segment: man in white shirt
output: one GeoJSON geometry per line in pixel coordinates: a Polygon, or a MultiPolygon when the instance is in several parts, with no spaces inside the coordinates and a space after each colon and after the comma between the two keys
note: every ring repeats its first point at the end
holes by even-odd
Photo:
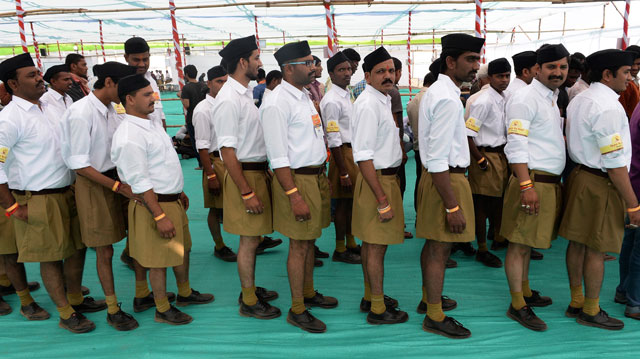
{"type": "Polygon", "coordinates": [[[422,302],[426,302],[426,314],[423,324],[423,330],[452,338],[468,338],[472,333],[453,318],[444,315],[442,291],[444,280],[445,264],[454,242],[471,242],[474,238],[474,218],[472,194],[465,173],[470,163],[469,151],[464,119],[464,109],[460,100],[460,86],[474,78],[479,68],[480,52],[485,40],[464,34],[451,34],[442,38],[443,50],[441,55],[442,63],[438,79],[429,89],[421,101],[419,116],[419,142],[422,164],[425,169],[422,176],[419,191],[416,230],[417,236],[426,239],[421,255],[421,264],[424,280],[422,302]]]}
{"type": "Polygon", "coordinates": [[[328,144],[331,154],[329,169],[329,179],[332,190],[332,199],[336,199],[335,217],[336,247],[331,260],[353,264],[360,264],[361,260],[358,247],[351,230],[353,197],[353,186],[360,172],[353,159],[352,146],[352,136],[351,123],[353,111],[353,104],[350,99],[350,94],[348,89],[352,72],[349,60],[342,52],[338,52],[326,62],[332,85],[320,102],[322,118],[327,135],[328,144]]]}
{"type": "Polygon", "coordinates": [[[292,297],[292,305],[287,317],[287,322],[306,331],[317,333],[326,332],[326,325],[306,310],[305,305],[327,308],[334,308],[339,304],[336,298],[324,296],[314,289],[313,274],[315,258],[315,240],[321,236],[323,229],[330,225],[330,195],[329,184],[324,172],[324,166],[327,155],[321,118],[315,108],[313,103],[304,91],[304,87],[315,79],[314,62],[308,43],[303,41],[289,43],[280,48],[274,55],[283,73],[283,81],[262,104],[260,110],[260,120],[263,128],[268,158],[277,178],[272,184],[273,210],[273,225],[275,230],[290,238],[289,254],[287,262],[288,274],[292,297]]]}
{"type": "Polygon", "coordinates": [[[264,101],[267,96],[282,82],[282,73],[278,70],[272,70],[267,74],[266,79],[266,87],[262,97],[262,101],[264,101]]]}
{"type": "MultiPolygon", "coordinates": [[[[136,68],[116,62],[93,66],[94,75],[98,77],[93,92],[71,105],[61,118],[62,140],[61,152],[67,166],[78,174],[75,186],[75,196],[83,243],[96,250],[97,271],[105,296],[108,311],[107,322],[117,330],[127,331],[138,327],[138,322],[131,316],[120,309],[115,292],[113,272],[112,267],[113,245],[126,237],[126,221],[124,209],[133,194],[129,185],[122,184],[119,180],[115,166],[110,157],[112,137],[120,121],[111,102],[119,103],[117,92],[117,83],[120,78],[136,73],[136,68]]],[[[144,276],[146,284],[146,271],[140,267],[138,277],[144,276]]]]}
{"type": "Polygon", "coordinates": [[[504,151],[506,140],[505,108],[506,100],[505,91],[509,84],[511,72],[511,66],[506,58],[500,58],[492,61],[488,65],[489,87],[481,93],[473,103],[467,103],[468,116],[466,122],[467,133],[470,152],[473,160],[469,168],[469,181],[473,195],[475,218],[475,233],[478,245],[476,260],[489,267],[497,268],[502,267],[502,261],[488,250],[486,222],[489,218],[490,226],[499,234],[501,217],[502,199],[508,178],[508,166],[504,151]]]}
{"type": "Polygon", "coordinates": [[[546,323],[536,316],[531,307],[544,307],[552,304],[551,298],[543,296],[529,286],[529,265],[531,248],[549,248],[552,240],[556,238],[562,199],[560,181],[562,172],[565,166],[565,142],[563,136],[562,120],[557,103],[559,88],[565,81],[569,66],[569,54],[562,44],[542,46],[537,52],[537,62],[540,66],[540,71],[530,85],[516,92],[509,100],[507,107],[507,141],[505,152],[513,174],[510,179],[505,194],[503,215],[501,225],[501,235],[510,240],[505,260],[505,269],[512,299],[506,316],[532,330],[543,331],[547,329],[546,323]]]}
{"type": "Polygon", "coordinates": [[[513,95],[516,91],[529,85],[536,76],[540,66],[537,63],[537,55],[535,51],[524,51],[512,56],[516,78],[512,81],[510,83],[507,89],[508,95],[513,95]]]}
{"type": "MultiPolygon", "coordinates": [[[[64,290],[65,279],[70,292],[80,292],[81,277],[67,271],[63,275],[63,261],[78,254],[78,249],[84,248],[81,241],[77,213],[70,185],[74,182],[74,175],[65,165],[60,152],[61,139],[58,121],[38,99],[45,93],[44,82],[29,54],[25,53],[0,62],[0,80],[6,84],[7,91],[13,95],[13,99],[0,113],[0,205],[5,208],[7,216],[14,216],[14,225],[19,262],[39,262],[43,281],[60,314],[59,326],[77,334],[95,330],[95,324],[70,305],[64,290]]],[[[32,308],[39,312],[40,319],[48,319],[48,313],[32,308]]]]}
{"type": "Polygon", "coordinates": [[[49,88],[45,94],[41,97],[40,101],[46,104],[51,109],[55,111],[58,118],[61,118],[65,111],[74,102],[67,94],[72,84],[72,80],[70,71],[67,65],[56,65],[49,68],[45,73],[43,77],[44,81],[49,84],[49,88]]]}
{"type": "Polygon", "coordinates": [[[129,202],[128,218],[129,224],[130,252],[132,257],[145,268],[149,268],[149,276],[156,306],[155,321],[175,325],[189,324],[193,318],[170,305],[166,290],[166,269],[172,266],[179,292],[175,304],[181,306],[210,303],[214,298],[212,294],[204,294],[192,289],[189,283],[189,255],[191,247],[191,240],[186,213],[189,201],[183,190],[183,177],[180,162],[169,137],[159,122],[151,120],[149,116],[154,110],[154,91],[143,75],[137,74],[118,80],[118,97],[127,111],[127,115],[114,134],[111,150],[111,160],[116,164],[119,176],[123,183],[130,185],[132,191],[140,199],[129,202]]]}
{"type": "Polygon", "coordinates": [[[398,174],[402,161],[403,153],[394,116],[391,111],[391,97],[389,93],[394,87],[395,72],[394,61],[384,47],[380,47],[364,58],[363,68],[367,85],[354,104],[352,120],[353,157],[360,169],[360,173],[355,182],[353,202],[353,234],[363,240],[361,253],[364,278],[364,295],[360,307],[362,311],[368,311],[367,322],[371,324],[393,324],[407,322],[408,314],[397,309],[398,301],[389,297],[385,300],[383,289],[384,267],[384,258],[388,245],[404,243],[404,214],[398,174]]]}
{"type": "Polygon", "coordinates": [[[631,185],[628,172],[632,154],[629,126],[624,109],[618,100],[619,94],[625,90],[631,80],[630,69],[635,56],[628,52],[613,49],[599,51],[587,57],[592,85],[575,98],[568,106],[567,143],[569,154],[577,166],[572,173],[568,188],[564,213],[558,234],[570,241],[566,254],[567,267],[572,300],[565,314],[569,317],[576,317],[579,324],[612,330],[622,329],[625,324],[621,321],[610,317],[599,307],[599,295],[603,280],[605,252],[620,253],[624,231],[625,207],[631,228],[640,226],[640,205],[631,185]],[[584,296],[582,286],[583,280],[585,285],[584,296]]]}

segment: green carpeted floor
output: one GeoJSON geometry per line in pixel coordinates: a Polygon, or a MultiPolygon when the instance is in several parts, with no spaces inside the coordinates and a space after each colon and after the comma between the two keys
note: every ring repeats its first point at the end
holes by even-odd
{"type": "MultiPolygon", "coordinates": [[[[212,256],[213,244],[206,225],[206,211],[202,208],[201,179],[194,159],[182,161],[186,193],[191,197],[191,207],[188,212],[193,240],[191,283],[195,289],[216,294],[216,300],[209,305],[185,307],[184,311],[194,316],[193,324],[178,327],[155,323],[153,309],[135,315],[141,326],[132,332],[117,332],[106,323],[106,311],[86,315],[98,325],[94,332],[77,336],[57,327],[57,311],[43,288],[33,293],[34,299],[52,314],[52,318],[42,322],[27,322],[19,313],[19,301],[15,295],[4,297],[14,309],[13,313],[0,319],[0,358],[143,358],[268,357],[273,358],[296,357],[369,357],[373,358],[392,357],[507,358],[525,357],[558,358],[635,357],[640,336],[640,323],[623,317],[624,307],[612,301],[618,277],[616,261],[607,262],[601,306],[613,316],[624,320],[627,328],[617,333],[581,326],[562,315],[570,299],[564,259],[567,241],[558,238],[546,252],[544,260],[531,262],[531,286],[554,298],[554,304],[535,312],[549,324],[548,331],[541,333],[529,331],[505,316],[510,298],[503,269],[488,268],[461,254],[454,255],[460,266],[446,272],[445,293],[458,301],[459,307],[450,313],[473,332],[471,339],[457,341],[423,332],[421,326],[423,316],[416,313],[415,309],[421,297],[419,254],[424,240],[412,239],[389,249],[387,254],[385,292],[399,300],[401,308],[410,315],[408,323],[390,326],[373,326],[365,323],[365,314],[359,312],[358,305],[363,292],[361,266],[324,261],[325,265],[315,271],[315,287],[324,294],[338,297],[339,307],[331,310],[314,309],[313,313],[328,325],[326,334],[308,334],[286,323],[285,316],[266,321],[238,316],[237,299],[240,289],[235,263],[226,263],[212,256]]],[[[289,290],[286,271],[287,242],[257,258],[257,284],[279,292],[281,297],[272,303],[286,313],[290,304],[289,290]]],[[[122,241],[115,246],[114,269],[118,297],[124,310],[131,313],[134,290],[134,275],[118,258],[124,246],[122,241]]],[[[95,269],[95,252],[89,250],[83,282],[96,298],[104,298],[95,269]]],[[[410,153],[405,207],[407,229],[414,232],[415,218],[412,200],[414,161],[410,153]]],[[[322,250],[332,252],[334,248],[334,231],[332,226],[325,230],[317,243],[322,250]]],[[[38,264],[26,264],[29,279],[40,281],[38,264]]],[[[238,244],[236,236],[224,234],[225,242],[235,250],[238,244]]],[[[168,275],[169,290],[177,291],[172,273],[168,275]]],[[[169,123],[179,123],[179,116],[170,116],[169,123]]],[[[166,113],[179,113],[172,105],[166,113]]],[[[504,260],[504,250],[497,253],[504,260]]]]}

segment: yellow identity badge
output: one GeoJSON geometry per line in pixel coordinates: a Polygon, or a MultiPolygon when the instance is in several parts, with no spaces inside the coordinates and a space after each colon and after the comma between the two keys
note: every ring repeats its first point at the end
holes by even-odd
{"type": "Polygon", "coordinates": [[[615,133],[615,134],[598,139],[598,144],[600,151],[602,155],[617,151],[623,149],[624,147],[620,133],[615,133]]]}
{"type": "Polygon", "coordinates": [[[119,114],[125,114],[126,112],[124,106],[120,103],[118,104],[114,104],[114,107],[118,115],[119,114]]]}
{"type": "Polygon", "coordinates": [[[526,120],[516,119],[512,119],[509,123],[508,131],[507,131],[509,135],[512,134],[528,137],[530,124],[530,121],[526,120]]]}
{"type": "Polygon", "coordinates": [[[338,125],[336,121],[329,121],[327,125],[327,132],[329,133],[336,132],[340,132],[339,126],[338,125]]]}
{"type": "Polygon", "coordinates": [[[5,163],[8,155],[9,153],[9,148],[4,147],[0,147],[0,161],[1,163],[5,163]]]}
{"type": "Polygon", "coordinates": [[[475,118],[471,117],[470,116],[466,122],[466,128],[477,133],[482,125],[484,123],[483,122],[475,118]]]}
{"type": "Polygon", "coordinates": [[[158,92],[154,92],[153,95],[155,101],[159,101],[160,100],[160,96],[158,92]]]}

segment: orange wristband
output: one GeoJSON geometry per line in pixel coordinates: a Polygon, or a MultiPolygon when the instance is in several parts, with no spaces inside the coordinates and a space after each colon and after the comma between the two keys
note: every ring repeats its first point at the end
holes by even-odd
{"type": "Polygon", "coordinates": [[[248,200],[254,197],[255,197],[255,193],[252,191],[245,195],[241,195],[241,196],[243,200],[248,200]]]}
{"type": "Polygon", "coordinates": [[[119,181],[115,181],[114,185],[112,186],[112,190],[113,192],[117,192],[119,189],[121,185],[121,182],[119,181]]]}
{"type": "Polygon", "coordinates": [[[298,191],[298,188],[296,187],[293,188],[285,192],[286,195],[288,196],[298,191]]]}
{"type": "Polygon", "coordinates": [[[640,211],[640,205],[634,208],[628,208],[627,211],[628,213],[632,213],[635,212],[640,211]]]}
{"type": "Polygon", "coordinates": [[[458,206],[456,206],[450,209],[447,209],[445,208],[446,213],[450,214],[455,212],[459,210],[461,208],[458,206]]]}
{"type": "Polygon", "coordinates": [[[532,181],[530,180],[526,180],[528,181],[520,182],[519,184],[520,186],[524,186],[530,184],[532,184],[532,181]]]}
{"type": "Polygon", "coordinates": [[[487,158],[483,157],[481,159],[476,162],[479,164],[480,164],[486,161],[486,159],[487,158]]]}
{"type": "Polygon", "coordinates": [[[210,175],[207,175],[207,179],[209,180],[213,179],[217,177],[215,173],[214,173],[210,175]]]}
{"type": "Polygon", "coordinates": [[[154,217],[154,220],[157,222],[161,220],[166,217],[166,214],[165,213],[161,213],[163,214],[156,216],[158,217],[154,217]]]}

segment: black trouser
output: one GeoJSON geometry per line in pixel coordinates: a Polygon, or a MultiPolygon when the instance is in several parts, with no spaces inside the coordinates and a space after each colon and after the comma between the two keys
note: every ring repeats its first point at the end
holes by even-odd
{"type": "Polygon", "coordinates": [[[201,162],[200,158],[199,153],[196,147],[195,130],[193,125],[192,122],[187,122],[186,125],[187,131],[191,140],[191,144],[192,148],[196,154],[196,158],[198,162],[198,166],[201,167],[201,162]]]}

